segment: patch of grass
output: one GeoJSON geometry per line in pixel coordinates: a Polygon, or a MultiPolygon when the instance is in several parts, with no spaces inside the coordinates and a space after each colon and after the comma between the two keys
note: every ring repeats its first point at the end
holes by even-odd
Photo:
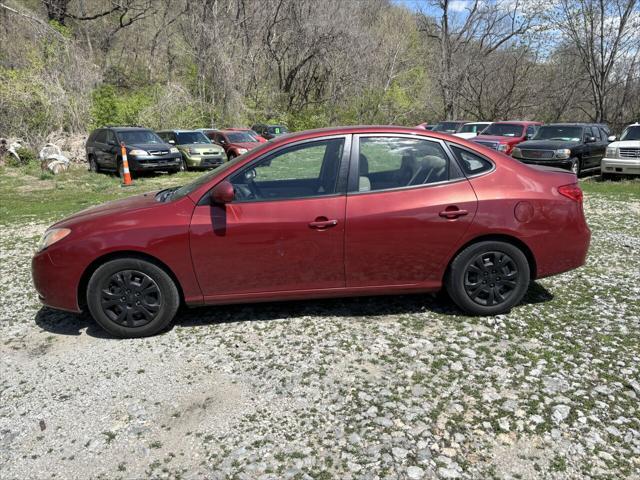
{"type": "Polygon", "coordinates": [[[610,199],[623,200],[640,199],[640,178],[634,177],[622,180],[604,181],[598,176],[585,179],[580,181],[580,186],[588,198],[592,194],[598,194],[606,197],[610,199]]]}

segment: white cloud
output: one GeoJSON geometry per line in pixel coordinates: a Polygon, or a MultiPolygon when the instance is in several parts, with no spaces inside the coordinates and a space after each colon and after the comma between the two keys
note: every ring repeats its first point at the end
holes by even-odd
{"type": "Polygon", "coordinates": [[[466,10],[469,5],[470,2],[467,0],[454,0],[449,3],[449,10],[456,12],[461,12],[466,10]]]}

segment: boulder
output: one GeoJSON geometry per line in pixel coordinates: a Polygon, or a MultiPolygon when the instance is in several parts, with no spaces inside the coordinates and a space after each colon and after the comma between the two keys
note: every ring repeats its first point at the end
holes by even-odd
{"type": "Polygon", "coordinates": [[[58,146],[48,142],[39,152],[39,156],[42,170],[52,172],[50,173],[56,174],[68,170],[70,163],[69,159],[63,155],[61,150],[58,146]]]}

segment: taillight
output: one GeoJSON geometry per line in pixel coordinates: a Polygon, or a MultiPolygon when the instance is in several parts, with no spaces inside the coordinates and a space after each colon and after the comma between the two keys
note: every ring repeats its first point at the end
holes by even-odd
{"type": "Polygon", "coordinates": [[[562,195],[568,198],[577,202],[582,202],[583,198],[583,192],[577,184],[568,184],[570,185],[565,185],[558,187],[558,192],[562,195]]]}

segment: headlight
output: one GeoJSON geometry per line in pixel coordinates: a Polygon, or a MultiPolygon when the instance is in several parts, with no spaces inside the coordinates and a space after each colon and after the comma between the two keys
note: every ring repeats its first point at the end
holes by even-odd
{"type": "Polygon", "coordinates": [[[148,152],[143,150],[138,149],[134,149],[129,152],[129,155],[134,156],[147,156],[148,154],[148,152]]]}
{"type": "Polygon", "coordinates": [[[615,147],[607,147],[606,152],[606,156],[610,158],[616,158],[617,156],[617,148],[615,147]]]}
{"type": "Polygon", "coordinates": [[[497,150],[501,152],[505,152],[507,151],[509,147],[508,144],[500,144],[497,146],[497,150]]]}
{"type": "Polygon", "coordinates": [[[247,152],[248,150],[249,149],[242,148],[238,148],[237,152],[241,155],[247,152]]]}
{"type": "Polygon", "coordinates": [[[39,243],[37,248],[37,252],[40,252],[55,243],[61,240],[71,233],[71,230],[67,228],[57,228],[46,231],[39,243]]]}
{"type": "Polygon", "coordinates": [[[522,157],[521,150],[517,147],[515,147],[512,152],[512,156],[517,157],[522,157]]]}
{"type": "Polygon", "coordinates": [[[569,149],[557,149],[559,150],[555,150],[555,158],[564,159],[570,158],[571,154],[571,150],[569,149]]]}
{"type": "Polygon", "coordinates": [[[170,150],[171,153],[177,153],[179,152],[178,148],[174,147],[171,147],[170,150]]]}

